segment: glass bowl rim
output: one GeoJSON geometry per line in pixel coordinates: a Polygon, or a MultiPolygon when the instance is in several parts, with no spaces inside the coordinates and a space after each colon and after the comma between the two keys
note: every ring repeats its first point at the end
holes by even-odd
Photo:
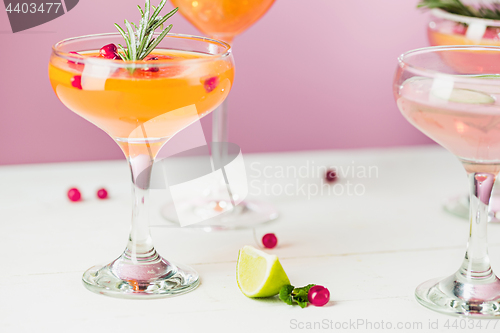
{"type": "MultiPolygon", "coordinates": [[[[462,75],[445,73],[420,66],[415,66],[404,60],[409,56],[424,53],[435,53],[439,51],[464,50],[482,51],[494,51],[499,52],[500,57],[500,46],[468,45],[448,45],[446,46],[432,46],[414,49],[401,54],[398,58],[398,66],[420,76],[427,77],[449,77],[456,81],[470,81],[481,82],[484,84],[484,79],[479,78],[480,74],[464,74],[462,75]]],[[[483,75],[498,75],[500,79],[500,72],[498,73],[486,73],[483,75]]],[[[498,84],[500,86],[500,80],[498,84]]]]}
{"type": "MultiPolygon", "coordinates": [[[[129,61],[93,58],[87,58],[60,51],[58,48],[64,43],[106,36],[119,37],[122,35],[118,32],[107,33],[93,34],[67,38],[60,41],[52,45],[52,54],[63,59],[77,63],[84,64],[89,63],[96,65],[100,65],[114,67],[125,68],[133,66],[134,68],[151,67],[152,63],[153,62],[144,60],[129,61]]],[[[220,45],[225,48],[225,52],[214,55],[210,55],[206,58],[155,60],[154,63],[154,67],[162,67],[175,66],[181,64],[193,64],[217,61],[229,58],[232,53],[232,49],[230,44],[223,41],[207,37],[186,34],[168,33],[164,38],[173,38],[192,39],[204,42],[209,42],[220,45]]],[[[155,33],[154,36],[157,37],[161,33],[155,33]]]]}
{"type": "Polygon", "coordinates": [[[456,22],[465,23],[469,25],[475,23],[479,23],[491,27],[500,27],[500,20],[496,20],[484,18],[473,17],[456,14],[450,13],[446,11],[439,8],[435,8],[430,10],[431,15],[435,17],[444,19],[456,22]]]}

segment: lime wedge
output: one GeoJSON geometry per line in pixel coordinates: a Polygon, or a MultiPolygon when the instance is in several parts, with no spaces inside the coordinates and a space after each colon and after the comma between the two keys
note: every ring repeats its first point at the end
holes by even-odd
{"type": "Polygon", "coordinates": [[[469,104],[491,104],[495,103],[495,99],[488,94],[478,91],[467,89],[463,89],[455,88],[450,92],[445,89],[433,89],[432,93],[435,97],[452,102],[458,103],[469,104]]]}
{"type": "Polygon", "coordinates": [[[237,283],[243,294],[248,297],[269,297],[278,294],[282,286],[290,283],[288,278],[276,255],[270,255],[262,251],[256,249],[250,246],[244,246],[239,252],[236,270],[237,283]]]}

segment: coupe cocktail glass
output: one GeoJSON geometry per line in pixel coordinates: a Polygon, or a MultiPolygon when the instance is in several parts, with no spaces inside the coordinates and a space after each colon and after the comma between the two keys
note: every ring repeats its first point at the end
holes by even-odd
{"type": "MultiPolygon", "coordinates": [[[[427,30],[429,43],[433,46],[460,45],[471,45],[500,46],[500,21],[453,14],[437,8],[430,11],[430,18],[427,30]]],[[[447,211],[457,216],[464,218],[468,218],[469,206],[469,200],[468,196],[458,196],[447,201],[444,206],[447,211]]],[[[500,222],[500,190],[496,189],[493,193],[490,205],[490,222],[500,222]]],[[[467,66],[467,62],[462,62],[457,58],[455,66],[462,67],[467,66]]],[[[500,71],[500,64],[496,64],[498,65],[500,71]]]]}
{"type": "Polygon", "coordinates": [[[129,61],[101,59],[98,52],[102,45],[124,43],[119,33],[112,33],[66,39],[53,46],[49,67],[49,75],[52,86],[59,99],[70,109],[108,133],[118,144],[128,160],[132,175],[133,209],[131,230],[126,249],[120,257],[108,265],[91,267],[83,276],[84,285],[92,291],[111,296],[127,298],[145,298],[166,297],[187,292],[196,288],[199,283],[199,276],[193,269],[167,261],[156,252],[150,237],[148,215],[148,196],[151,172],[158,151],[176,133],[215,109],[227,96],[232,86],[234,74],[234,65],[230,47],[227,43],[201,37],[171,34],[167,35],[150,55],[155,61],[129,61]]]}
{"type": "Polygon", "coordinates": [[[496,46],[500,46],[500,21],[488,19],[465,16],[450,13],[438,8],[430,10],[430,19],[427,32],[429,41],[432,46],[461,45],[473,45],[496,46]]]}
{"type": "Polygon", "coordinates": [[[487,228],[489,203],[494,183],[500,168],[500,72],[497,65],[500,61],[500,48],[477,46],[451,46],[449,47],[432,47],[407,52],[400,57],[393,87],[398,107],[406,119],[418,129],[457,156],[468,174],[470,187],[470,233],[465,259],[457,272],[449,277],[425,282],[416,289],[417,300],[423,305],[433,310],[449,314],[466,315],[481,317],[500,317],[500,281],[492,271],[487,249],[487,228]],[[456,62],[467,58],[468,66],[463,69],[457,68],[456,62]]]}
{"type": "MultiPolygon", "coordinates": [[[[201,32],[213,38],[220,39],[232,44],[234,38],[246,30],[262,17],[269,9],[275,0],[190,0],[171,0],[174,6],[179,8],[180,13],[201,32]]],[[[278,214],[275,208],[268,203],[257,201],[244,201],[234,206],[234,200],[227,201],[227,189],[226,184],[220,184],[212,189],[206,197],[196,199],[177,206],[178,210],[182,206],[185,211],[199,216],[207,220],[192,226],[212,230],[247,228],[276,219],[278,214]]],[[[228,111],[227,100],[213,113],[212,140],[212,154],[223,160],[227,153],[223,145],[216,143],[228,141],[228,111]]],[[[178,215],[176,211],[176,207],[172,202],[162,208],[162,215],[169,221],[178,222],[178,215]]]]}

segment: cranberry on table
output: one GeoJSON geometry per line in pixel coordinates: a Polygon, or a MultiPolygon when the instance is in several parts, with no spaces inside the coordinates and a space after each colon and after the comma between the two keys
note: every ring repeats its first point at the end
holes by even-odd
{"type": "Polygon", "coordinates": [[[100,199],[106,199],[108,197],[108,193],[106,189],[102,188],[97,191],[97,197],[100,199]]]}
{"type": "Polygon", "coordinates": [[[262,242],[265,248],[267,248],[271,249],[277,246],[277,238],[275,234],[273,233],[267,233],[269,234],[265,234],[262,239],[262,242]]]}
{"type": "Polygon", "coordinates": [[[326,172],[325,176],[325,180],[330,183],[336,181],[338,178],[336,173],[335,170],[331,169],[328,169],[326,172]]]}
{"type": "Polygon", "coordinates": [[[76,188],[71,188],[67,193],[68,199],[74,202],[80,201],[81,199],[81,195],[80,191],[76,188]]]}
{"type": "Polygon", "coordinates": [[[322,286],[318,285],[311,287],[308,293],[308,299],[311,304],[315,306],[323,306],[328,303],[330,298],[330,294],[328,289],[322,286]]]}

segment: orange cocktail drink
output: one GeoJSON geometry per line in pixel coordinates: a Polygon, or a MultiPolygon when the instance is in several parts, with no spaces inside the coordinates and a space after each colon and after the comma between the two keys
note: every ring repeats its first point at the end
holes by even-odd
{"type": "Polygon", "coordinates": [[[124,61],[99,59],[98,53],[88,50],[79,52],[81,59],[69,60],[64,58],[52,56],[49,66],[49,75],[52,86],[57,95],[67,107],[104,130],[120,144],[126,153],[130,144],[148,143],[151,147],[159,149],[163,143],[183,128],[212,111],[225,99],[231,88],[234,75],[233,63],[225,59],[217,59],[205,53],[163,49],[157,49],[144,60],[135,62],[131,68],[124,68],[124,61]],[[113,63],[104,65],[103,61],[113,63]]]}
{"type": "MultiPolygon", "coordinates": [[[[124,298],[153,298],[174,296],[191,291],[199,285],[199,276],[192,268],[166,260],[159,255],[154,247],[149,231],[148,200],[152,170],[158,150],[176,133],[212,111],[226,98],[233,84],[234,64],[230,45],[224,42],[202,37],[168,34],[169,28],[160,34],[154,32],[154,27],[161,24],[160,18],[151,13],[151,4],[147,0],[140,27],[126,35],[126,47],[121,46],[125,39],[121,33],[84,36],[64,40],[53,45],[48,72],[53,90],[64,105],[108,133],[119,145],[125,154],[131,169],[133,197],[132,223],[125,251],[110,264],[91,267],[83,275],[84,286],[95,293],[124,298]],[[140,46],[149,45],[145,52],[140,46]]],[[[157,8],[161,9],[166,1],[162,2],[157,8]]]]}
{"type": "Polygon", "coordinates": [[[246,0],[171,0],[174,6],[179,7],[179,10],[184,17],[200,31],[209,36],[222,39],[231,43],[233,38],[243,32],[256,22],[261,16],[267,12],[275,0],[254,0],[250,1],[246,0]]]}

